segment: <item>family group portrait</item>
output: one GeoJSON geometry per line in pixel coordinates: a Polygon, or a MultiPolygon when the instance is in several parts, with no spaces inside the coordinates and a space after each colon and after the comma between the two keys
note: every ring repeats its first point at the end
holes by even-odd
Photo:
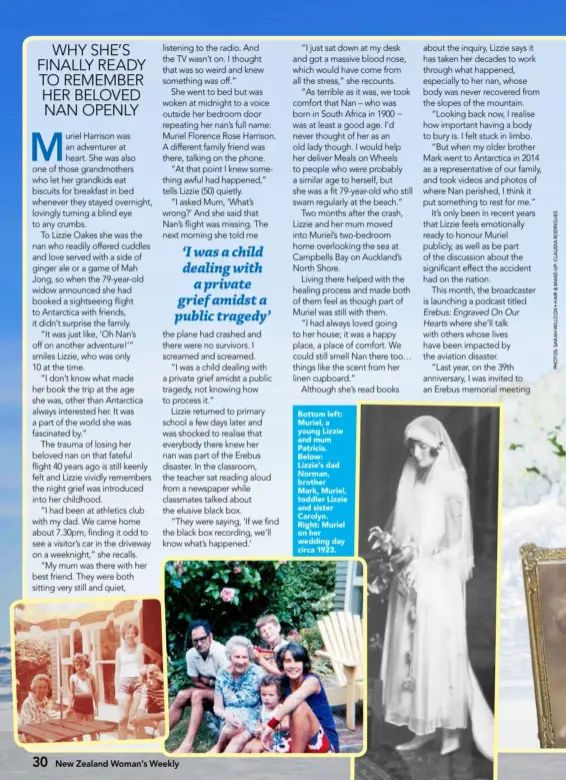
{"type": "Polygon", "coordinates": [[[423,780],[432,776],[484,778],[493,777],[499,478],[500,407],[496,405],[424,405],[361,404],[359,450],[359,507],[360,553],[368,565],[368,754],[356,763],[364,779],[423,780]]]}
{"type": "Polygon", "coordinates": [[[124,600],[105,598],[86,602],[60,603],[23,602],[13,606],[13,649],[15,690],[14,705],[17,709],[17,738],[20,743],[52,743],[154,739],[164,737],[166,718],[163,660],[162,610],[159,600],[124,600]]]}
{"type": "Polygon", "coordinates": [[[235,561],[168,561],[165,566],[165,597],[169,698],[169,735],[164,747],[170,754],[360,754],[363,750],[363,710],[365,635],[363,626],[364,584],[363,561],[343,560],[235,561]]]}

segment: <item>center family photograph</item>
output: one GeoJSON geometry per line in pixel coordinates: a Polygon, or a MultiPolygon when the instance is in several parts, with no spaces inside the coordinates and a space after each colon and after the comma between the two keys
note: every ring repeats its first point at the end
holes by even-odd
{"type": "Polygon", "coordinates": [[[346,754],[356,757],[364,753],[364,679],[366,659],[364,562],[356,559],[167,561],[165,565],[165,608],[170,732],[164,747],[168,755],[228,754],[346,754]]]}
{"type": "Polygon", "coordinates": [[[501,414],[499,404],[455,405],[374,404],[361,404],[359,426],[359,526],[360,552],[368,565],[368,753],[356,763],[356,775],[368,780],[429,780],[433,778],[493,778],[498,525],[499,513],[499,458],[501,414]]]}

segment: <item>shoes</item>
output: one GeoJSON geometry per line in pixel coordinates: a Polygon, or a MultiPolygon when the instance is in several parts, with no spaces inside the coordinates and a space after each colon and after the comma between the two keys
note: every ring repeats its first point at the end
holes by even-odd
{"type": "Polygon", "coordinates": [[[418,750],[426,744],[434,740],[435,736],[435,732],[425,735],[415,736],[412,740],[407,743],[402,744],[396,747],[395,750],[401,753],[408,752],[412,752],[418,750]]]}
{"type": "Polygon", "coordinates": [[[443,739],[441,751],[441,755],[445,756],[457,751],[460,747],[460,734],[458,730],[443,729],[443,739]]]}

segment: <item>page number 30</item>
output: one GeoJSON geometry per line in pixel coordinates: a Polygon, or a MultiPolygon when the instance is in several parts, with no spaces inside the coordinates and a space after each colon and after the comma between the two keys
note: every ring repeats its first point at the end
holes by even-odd
{"type": "Polygon", "coordinates": [[[35,768],[40,767],[44,767],[43,768],[48,766],[48,758],[45,756],[35,756],[33,759],[33,767],[35,768]]]}

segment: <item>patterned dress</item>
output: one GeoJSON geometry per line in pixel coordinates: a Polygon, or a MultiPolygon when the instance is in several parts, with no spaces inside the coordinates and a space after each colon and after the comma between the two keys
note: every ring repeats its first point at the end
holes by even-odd
{"type": "Polygon", "coordinates": [[[236,680],[227,669],[221,669],[216,679],[215,695],[221,695],[225,710],[232,713],[241,720],[246,730],[253,734],[255,728],[260,715],[261,703],[259,684],[265,673],[258,665],[251,664],[247,671],[236,680]]]}

